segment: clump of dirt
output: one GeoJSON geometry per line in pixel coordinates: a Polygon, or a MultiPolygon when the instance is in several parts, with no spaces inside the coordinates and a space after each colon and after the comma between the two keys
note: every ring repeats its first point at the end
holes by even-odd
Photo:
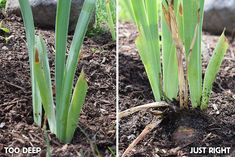
{"type": "MultiPolygon", "coordinates": [[[[76,81],[83,67],[89,87],[85,103],[82,110],[79,125],[75,133],[71,144],[63,144],[59,142],[55,135],[48,133],[53,156],[95,156],[99,153],[103,156],[110,157],[115,150],[115,125],[116,114],[115,103],[116,97],[115,93],[116,75],[115,60],[116,62],[115,42],[112,42],[110,34],[103,34],[99,37],[85,38],[81,53],[82,55],[77,68],[75,79],[76,81]]],[[[29,66],[25,35],[22,18],[12,16],[1,19],[4,25],[11,30],[10,34],[11,38],[7,43],[4,39],[0,38],[0,114],[0,157],[11,156],[11,154],[5,154],[4,147],[40,147],[43,151],[38,155],[44,156],[46,149],[46,144],[43,130],[33,124],[31,89],[29,66]]],[[[47,45],[52,78],[54,78],[54,60],[55,56],[54,45],[54,30],[46,30],[36,29],[42,36],[45,40],[47,45]]],[[[71,43],[72,36],[68,36],[68,48],[71,43]]],[[[23,156],[31,156],[31,154],[23,154],[23,156]]]]}
{"type": "Polygon", "coordinates": [[[162,127],[162,132],[161,134],[169,135],[170,140],[176,144],[177,145],[183,145],[197,142],[202,136],[205,132],[205,130],[208,124],[208,117],[202,112],[198,110],[187,110],[183,109],[185,110],[180,110],[176,111],[172,110],[164,112],[162,117],[162,121],[158,127],[162,127]]]}
{"type": "MultiPolygon", "coordinates": [[[[235,149],[235,90],[235,41],[230,46],[222,64],[221,69],[216,78],[213,89],[208,108],[206,111],[191,110],[187,111],[170,111],[161,110],[166,113],[164,114],[162,123],[158,126],[141,141],[132,151],[130,155],[138,157],[143,156],[147,157],[160,156],[194,156],[188,152],[190,152],[190,148],[194,146],[217,147],[230,147],[230,157],[235,149]],[[188,139],[184,137],[185,134],[191,137],[188,139]]],[[[135,26],[131,23],[120,23],[119,28],[119,96],[119,109],[122,111],[132,107],[149,103],[154,102],[154,97],[143,65],[138,54],[134,41],[138,33],[137,32],[135,26]]],[[[122,154],[129,145],[143,130],[155,117],[150,110],[145,110],[133,114],[120,120],[119,131],[119,153],[122,154]]],[[[218,36],[203,34],[203,74],[218,40],[218,36]]]]}
{"type": "Polygon", "coordinates": [[[208,123],[208,119],[209,117],[203,112],[199,110],[195,109],[184,109],[175,111],[171,109],[168,111],[166,111],[163,113],[161,125],[164,129],[170,131],[168,132],[173,133],[175,130],[177,128],[184,125],[184,126],[191,127],[197,129],[204,129],[206,124],[208,123]]]}

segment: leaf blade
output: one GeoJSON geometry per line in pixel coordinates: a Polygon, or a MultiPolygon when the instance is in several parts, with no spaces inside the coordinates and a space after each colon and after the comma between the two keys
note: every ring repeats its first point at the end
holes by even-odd
{"type": "Polygon", "coordinates": [[[82,71],[79,77],[75,86],[75,87],[72,98],[68,113],[67,123],[66,134],[66,142],[70,142],[72,140],[73,136],[74,133],[76,128],[77,128],[77,124],[79,120],[81,110],[83,105],[85,101],[86,94],[88,89],[88,85],[86,80],[85,77],[85,73],[82,71]]]}
{"type": "Polygon", "coordinates": [[[222,63],[224,56],[227,50],[229,45],[228,46],[228,41],[223,32],[221,36],[220,37],[213,54],[210,60],[205,74],[203,88],[201,105],[201,109],[206,109],[208,105],[209,102],[209,98],[212,90],[212,86],[218,72],[222,63]]]}
{"type": "Polygon", "coordinates": [[[80,52],[81,47],[88,27],[88,25],[95,7],[96,1],[97,0],[85,0],[79,17],[72,42],[66,64],[65,72],[63,81],[63,85],[61,99],[62,107],[60,110],[62,111],[59,120],[61,124],[60,123],[59,130],[57,130],[63,134],[60,137],[61,140],[64,141],[66,137],[66,133],[67,119],[69,106],[72,92],[73,79],[74,79],[76,69],[80,52]]]}
{"type": "MultiPolygon", "coordinates": [[[[49,89],[49,87],[45,74],[45,69],[42,65],[45,59],[45,58],[41,57],[44,55],[40,54],[42,55],[38,54],[44,52],[39,52],[37,47],[36,48],[35,55],[34,69],[35,71],[35,78],[38,86],[39,91],[42,101],[43,107],[47,116],[49,125],[51,132],[56,134],[56,122],[54,106],[53,102],[53,98],[51,95],[51,89],[49,89]]],[[[36,46],[39,46],[41,46],[42,45],[37,45],[40,44],[40,41],[38,41],[36,46]]],[[[37,39],[41,40],[38,38],[37,38],[37,39]]]]}
{"type": "Polygon", "coordinates": [[[164,14],[162,11],[161,17],[162,15],[161,20],[162,28],[166,28],[164,29],[162,29],[162,59],[163,77],[163,90],[166,96],[170,99],[176,98],[178,93],[178,69],[176,51],[176,47],[172,38],[172,37],[171,33],[167,24],[166,17],[165,19],[164,14]]]}
{"type": "Polygon", "coordinates": [[[141,59],[145,67],[145,70],[148,76],[149,81],[152,89],[155,100],[157,101],[161,100],[161,87],[160,82],[161,74],[160,53],[159,37],[158,26],[158,5],[157,1],[153,0],[145,1],[138,1],[138,3],[137,4],[135,0],[130,0],[129,4],[132,9],[133,10],[130,10],[132,17],[134,17],[133,21],[134,20],[138,28],[139,33],[139,37],[136,40],[136,45],[139,51],[140,56],[141,54],[141,59]]]}
{"type": "Polygon", "coordinates": [[[42,116],[42,107],[40,95],[38,91],[38,87],[34,76],[34,55],[35,49],[34,51],[35,37],[35,30],[33,21],[33,17],[31,8],[28,0],[19,0],[19,2],[21,13],[22,15],[25,28],[27,43],[29,58],[30,68],[30,72],[32,88],[32,96],[33,112],[34,122],[39,126],[41,126],[42,116]]]}
{"type": "MultiPolygon", "coordinates": [[[[57,123],[59,124],[61,115],[62,115],[63,110],[62,109],[64,104],[61,103],[63,81],[65,68],[65,59],[67,40],[68,29],[69,23],[69,19],[71,4],[71,0],[58,0],[57,2],[56,21],[56,27],[55,31],[56,33],[55,44],[56,50],[55,67],[56,95],[56,112],[57,110],[56,119],[57,123]]],[[[60,130],[61,125],[58,125],[57,126],[57,136],[60,140],[62,138],[62,134],[63,134],[60,130]]]]}
{"type": "Polygon", "coordinates": [[[185,53],[187,58],[190,52],[191,51],[191,54],[189,59],[190,61],[188,65],[187,76],[189,85],[190,95],[191,101],[194,108],[200,105],[201,96],[202,92],[202,69],[201,48],[201,43],[202,29],[201,31],[200,27],[202,24],[202,15],[199,14],[199,11],[202,10],[202,5],[200,4],[204,4],[203,0],[194,0],[190,1],[186,0],[183,0],[183,14],[184,18],[183,19],[184,31],[184,35],[185,53]],[[199,23],[199,27],[195,41],[194,47],[190,50],[191,44],[195,35],[194,36],[195,31],[195,27],[196,28],[199,23]]]}

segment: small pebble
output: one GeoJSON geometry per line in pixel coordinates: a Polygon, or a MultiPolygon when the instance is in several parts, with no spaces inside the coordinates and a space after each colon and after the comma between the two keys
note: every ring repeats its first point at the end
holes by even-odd
{"type": "Polygon", "coordinates": [[[219,115],[220,113],[220,111],[216,111],[216,115],[219,115]]]}
{"type": "Polygon", "coordinates": [[[0,124],[0,128],[3,128],[5,125],[5,123],[3,122],[1,123],[0,124]]]}
{"type": "Polygon", "coordinates": [[[217,104],[212,104],[212,106],[214,110],[218,110],[217,104]]]}
{"type": "Polygon", "coordinates": [[[3,45],[2,50],[8,50],[8,49],[5,45],[4,47],[3,45]]]}

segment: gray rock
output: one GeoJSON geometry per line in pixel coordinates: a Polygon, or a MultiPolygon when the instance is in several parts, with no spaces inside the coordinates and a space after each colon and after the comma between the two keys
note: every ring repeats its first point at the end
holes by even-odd
{"type": "Polygon", "coordinates": [[[226,28],[226,32],[231,33],[235,30],[235,0],[205,0],[204,14],[204,18],[203,29],[214,34],[221,34],[224,28],[226,28]]]}
{"type": "MultiPolygon", "coordinates": [[[[35,25],[42,28],[53,28],[55,27],[56,13],[56,8],[57,0],[29,0],[32,10],[34,18],[35,25]]],[[[82,3],[83,5],[84,0],[72,0],[70,16],[69,29],[70,32],[74,30],[76,26],[79,15],[82,8],[82,3]]],[[[6,5],[6,9],[5,9],[8,15],[11,14],[16,14],[17,16],[21,16],[18,0],[8,0],[6,5]]],[[[95,16],[93,16],[92,20],[91,18],[90,26],[94,24],[95,18],[95,16]]]]}
{"type": "Polygon", "coordinates": [[[8,50],[8,49],[5,45],[4,47],[3,45],[2,50],[8,50]]]}

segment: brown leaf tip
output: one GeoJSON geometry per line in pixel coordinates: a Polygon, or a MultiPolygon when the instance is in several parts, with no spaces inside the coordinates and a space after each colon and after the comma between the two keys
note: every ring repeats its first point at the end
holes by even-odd
{"type": "Polygon", "coordinates": [[[35,52],[35,63],[38,64],[39,62],[39,58],[38,49],[36,47],[35,52]]]}

